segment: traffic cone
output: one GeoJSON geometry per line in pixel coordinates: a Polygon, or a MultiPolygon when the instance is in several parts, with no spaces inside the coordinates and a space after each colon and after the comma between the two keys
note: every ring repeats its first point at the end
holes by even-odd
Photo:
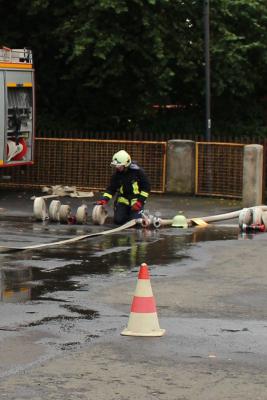
{"type": "Polygon", "coordinates": [[[165,333],[165,329],[160,329],[157,314],[155,299],[154,299],[150,282],[150,278],[148,268],[144,262],[140,267],[136,289],[134,297],[132,302],[130,315],[127,328],[122,331],[120,335],[135,336],[161,336],[165,333]]]}

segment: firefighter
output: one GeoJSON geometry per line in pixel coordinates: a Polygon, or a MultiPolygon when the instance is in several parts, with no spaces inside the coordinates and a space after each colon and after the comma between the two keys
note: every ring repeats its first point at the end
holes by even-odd
{"type": "Polygon", "coordinates": [[[113,155],[111,166],[115,166],[115,171],[112,176],[110,183],[103,195],[97,202],[98,205],[106,205],[115,195],[114,206],[114,223],[120,225],[125,223],[130,220],[140,218],[142,217],[142,212],[144,209],[145,203],[149,195],[150,189],[150,182],[143,169],[136,163],[131,161],[130,155],[124,150],[120,150],[113,155]]]}

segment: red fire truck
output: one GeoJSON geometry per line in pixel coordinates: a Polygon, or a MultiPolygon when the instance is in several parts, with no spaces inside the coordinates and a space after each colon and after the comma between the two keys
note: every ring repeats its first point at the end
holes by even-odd
{"type": "Polygon", "coordinates": [[[0,50],[0,167],[14,166],[33,163],[35,114],[34,81],[34,72],[32,54],[31,50],[27,49],[11,49],[3,46],[0,50]]]}

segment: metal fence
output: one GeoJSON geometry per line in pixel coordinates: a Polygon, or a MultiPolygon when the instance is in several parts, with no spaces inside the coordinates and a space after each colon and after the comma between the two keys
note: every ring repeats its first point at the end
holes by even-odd
{"type": "MultiPolygon", "coordinates": [[[[62,130],[55,129],[55,130],[37,131],[37,137],[44,138],[48,137],[51,138],[72,138],[105,140],[146,141],[151,141],[166,142],[172,139],[191,140],[197,142],[206,142],[205,134],[186,133],[171,131],[168,132],[156,131],[151,132],[147,131],[104,131],[80,130],[81,129],[73,130],[62,130]]],[[[225,133],[226,134],[213,134],[213,142],[220,143],[256,144],[261,144],[264,148],[264,170],[263,191],[267,190],[267,182],[265,182],[265,177],[267,177],[267,140],[265,137],[256,135],[252,136],[244,136],[225,133]]]]}
{"type": "MultiPolygon", "coordinates": [[[[35,162],[33,166],[10,167],[0,169],[0,186],[6,188],[39,188],[43,186],[62,185],[69,185],[85,190],[103,190],[108,184],[111,173],[110,163],[113,153],[124,147],[131,155],[133,160],[137,161],[146,171],[151,181],[152,193],[165,193],[166,167],[166,151],[167,143],[163,141],[152,141],[106,140],[74,138],[57,138],[37,137],[35,143],[35,162]],[[1,179],[9,175],[9,180],[1,179]]],[[[244,143],[211,143],[199,141],[196,145],[195,195],[221,196],[225,197],[242,198],[243,168],[243,151],[244,143]]],[[[264,148],[264,176],[266,176],[267,161],[267,142],[262,140],[264,148]]],[[[265,178],[262,185],[265,191],[265,178]]],[[[245,143],[253,143],[252,140],[245,143]]]]}
{"type": "Polygon", "coordinates": [[[161,193],[165,191],[166,159],[166,142],[140,141],[126,141],[106,140],[72,139],[46,138],[36,138],[35,147],[35,158],[36,162],[33,166],[2,168],[0,171],[0,178],[9,175],[9,180],[1,180],[0,186],[19,188],[39,188],[43,186],[62,185],[76,186],[78,188],[86,190],[104,190],[109,181],[112,171],[110,165],[111,160],[114,153],[122,148],[129,152],[133,160],[137,161],[145,170],[151,182],[152,192],[156,192],[161,193]]]}
{"type": "Polygon", "coordinates": [[[219,143],[197,142],[196,145],[196,163],[195,186],[195,193],[199,195],[221,196],[225,197],[242,198],[243,174],[243,144],[229,143],[219,143]]]}
{"type": "MultiPolygon", "coordinates": [[[[78,129],[74,130],[54,129],[56,130],[39,130],[36,136],[39,138],[85,139],[108,140],[140,141],[166,141],[174,139],[191,140],[201,142],[207,142],[205,133],[201,134],[197,133],[187,133],[172,131],[165,132],[161,131],[137,131],[139,130],[131,131],[100,131],[82,130],[78,129]]],[[[237,143],[250,144],[252,143],[263,144],[266,139],[261,136],[245,136],[230,134],[212,134],[212,141],[218,143],[237,143]]]]}

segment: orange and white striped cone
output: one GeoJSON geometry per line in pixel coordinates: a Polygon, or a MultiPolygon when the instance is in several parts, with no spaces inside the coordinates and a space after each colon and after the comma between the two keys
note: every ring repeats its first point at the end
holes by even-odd
{"type": "Polygon", "coordinates": [[[133,336],[161,336],[165,333],[165,329],[160,329],[157,313],[155,300],[153,295],[151,286],[150,281],[149,271],[147,266],[144,262],[140,267],[137,285],[134,297],[132,302],[130,315],[127,328],[122,331],[120,335],[133,336]]]}

